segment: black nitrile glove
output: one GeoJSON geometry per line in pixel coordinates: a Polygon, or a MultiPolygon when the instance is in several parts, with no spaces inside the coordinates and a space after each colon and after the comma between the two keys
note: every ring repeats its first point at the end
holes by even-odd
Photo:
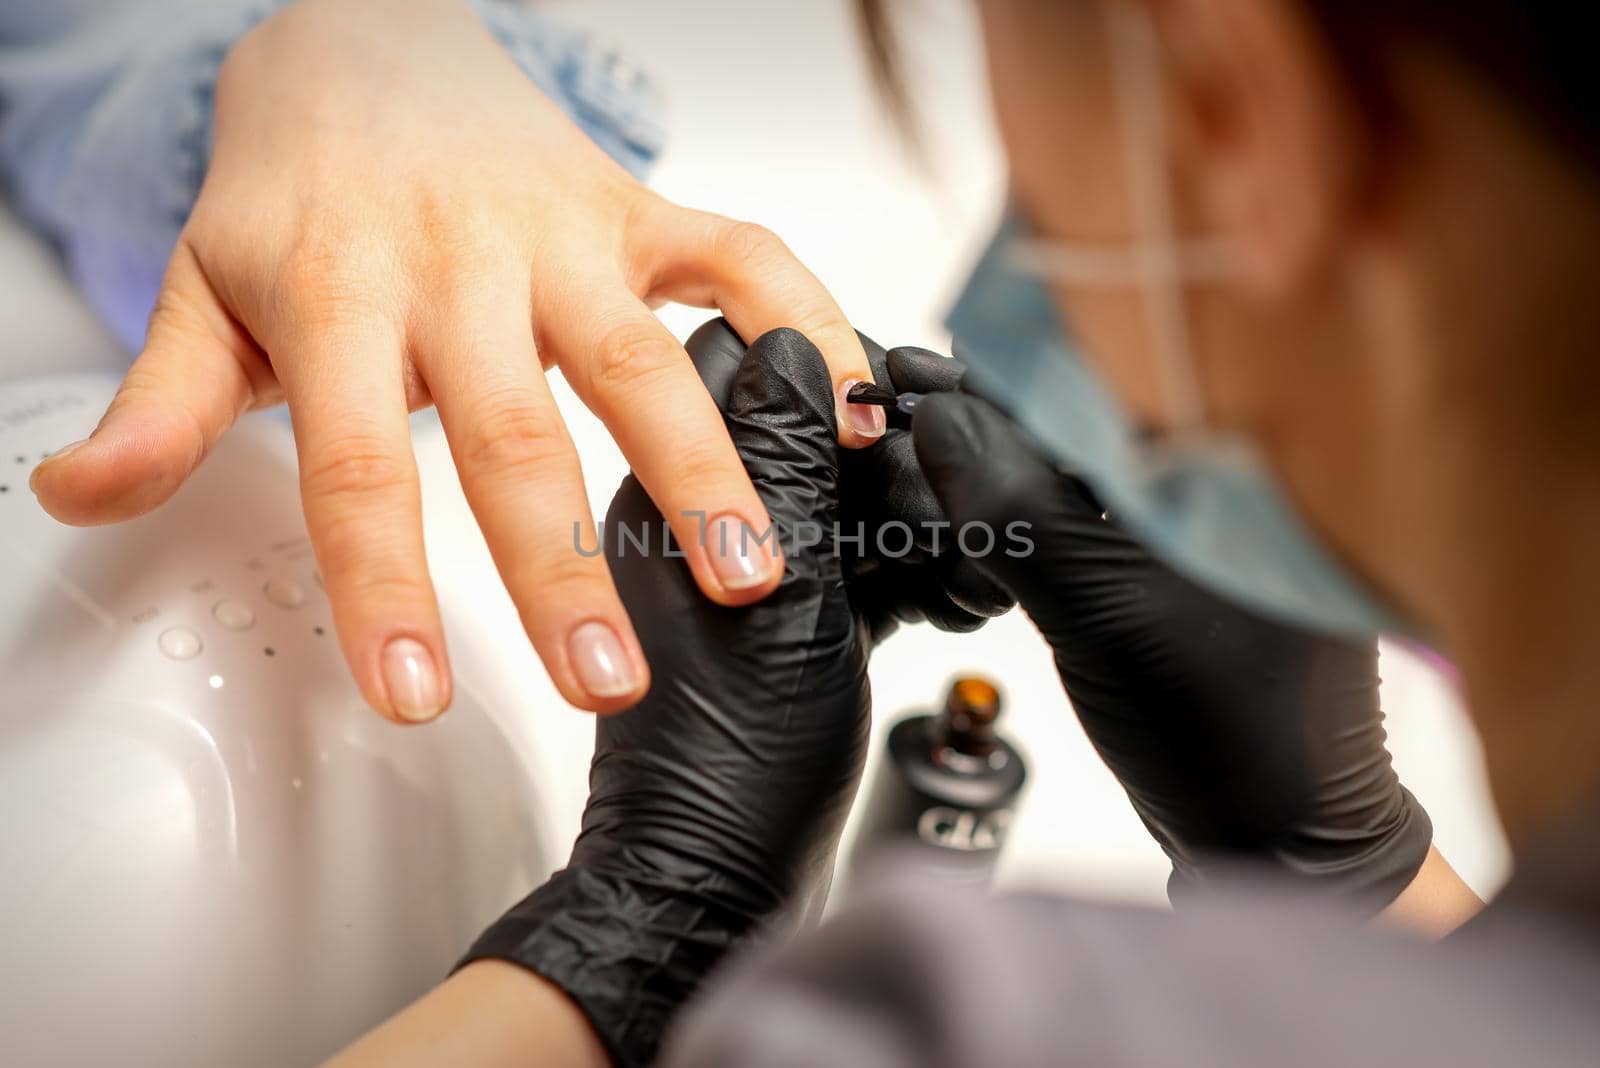
{"type": "MultiPolygon", "coordinates": [[[[908,420],[891,410],[887,434],[868,448],[841,451],[840,551],[850,600],[869,628],[871,646],[883,641],[903,623],[928,622],[944,631],[969,632],[1014,607],[1012,596],[959,551],[941,507],[918,466],[908,420]]],[[[960,364],[911,347],[887,351],[865,335],[858,332],[879,385],[893,382],[899,391],[930,392],[954,389],[960,377],[960,364]]],[[[746,347],[725,319],[713,319],[696,330],[685,345],[714,400],[724,404],[746,347]]]]}
{"type": "Polygon", "coordinates": [[[606,518],[606,553],[652,669],[652,688],[641,703],[625,713],[600,719],[582,828],[567,866],[485,932],[465,959],[500,958],[522,965],[562,987],[582,1010],[618,1065],[648,1064],[671,1018],[721,957],[785,910],[819,904],[864,759],[869,723],[869,695],[861,624],[849,605],[831,538],[791,534],[809,523],[831,532],[837,513],[839,461],[831,381],[820,352],[796,332],[779,329],[756,340],[722,399],[729,432],[776,527],[785,535],[786,572],[775,593],[748,608],[723,608],[703,597],[681,559],[659,552],[663,520],[635,478],[625,479],[606,518]],[[637,534],[649,529],[655,551],[646,557],[617,536],[624,525],[637,534]]]}
{"type": "Polygon", "coordinates": [[[1394,899],[1418,871],[1430,846],[1432,829],[1425,810],[1398,781],[1385,748],[1375,643],[1332,639],[1265,620],[1201,588],[1154,559],[1108,518],[1083,484],[1056,471],[998,409],[966,393],[944,393],[924,399],[913,420],[916,453],[947,513],[959,525],[986,522],[998,532],[1022,520],[1036,549],[1024,558],[992,553],[982,563],[1012,592],[1051,645],[1066,691],[1092,743],[1124,786],[1135,808],[1174,865],[1168,892],[1174,899],[1243,863],[1266,862],[1297,881],[1379,908],[1394,899]]]}

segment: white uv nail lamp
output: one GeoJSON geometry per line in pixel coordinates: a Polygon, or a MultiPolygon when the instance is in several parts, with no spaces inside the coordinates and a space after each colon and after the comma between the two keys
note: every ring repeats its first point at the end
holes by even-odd
{"type": "Polygon", "coordinates": [[[530,773],[489,710],[459,681],[454,707],[433,726],[404,729],[365,708],[343,664],[302,524],[289,430],[280,418],[247,416],[171,502],[135,522],[92,529],[68,529],[45,516],[25,483],[45,451],[86,435],[113,392],[115,376],[85,374],[0,383],[0,1038],[0,1062],[22,1065],[297,1065],[315,1063],[440,980],[474,935],[545,872],[530,773]]]}

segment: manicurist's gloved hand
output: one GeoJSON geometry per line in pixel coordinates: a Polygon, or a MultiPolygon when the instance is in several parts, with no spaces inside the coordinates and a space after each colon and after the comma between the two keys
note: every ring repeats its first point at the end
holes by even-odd
{"type": "MultiPolygon", "coordinates": [[[[916,411],[913,430],[917,456],[953,523],[987,523],[998,531],[1025,521],[1035,551],[1025,556],[992,553],[981,562],[1019,601],[1053,649],[1063,683],[1084,728],[1175,867],[1169,889],[1176,898],[1241,861],[1268,862],[1297,880],[1380,908],[1394,899],[1418,871],[1431,845],[1431,823],[1417,800],[1399,784],[1385,746],[1375,643],[1333,639],[1266,621],[1211,594],[1154,559],[1107,517],[1083,484],[1052,467],[1001,412],[976,396],[951,391],[927,397],[916,411]]],[[[900,363],[935,360],[947,374],[950,360],[902,355],[900,363]]],[[[890,365],[898,389],[910,369],[890,365]]]]}
{"type": "MultiPolygon", "coordinates": [[[[841,454],[840,552],[850,600],[867,625],[873,646],[888,637],[903,623],[928,622],[947,632],[969,632],[1014,607],[1015,599],[986,572],[961,553],[951,526],[918,464],[908,421],[897,413],[889,413],[886,432],[873,446],[841,454]]],[[[865,335],[858,334],[878,384],[892,383],[898,391],[924,393],[955,389],[960,379],[961,365],[922,349],[909,347],[887,350],[865,335]]],[[[725,404],[747,347],[724,318],[704,323],[685,344],[712,397],[725,404]]]]}
{"type": "Polygon", "coordinates": [[[779,329],[760,338],[743,358],[727,390],[725,423],[763,503],[787,541],[784,575],[773,595],[747,608],[720,607],[702,597],[681,557],[662,553],[662,516],[635,478],[626,479],[606,518],[606,556],[654,669],[653,689],[637,707],[598,722],[587,809],[568,865],[483,934],[467,958],[507,960],[534,971],[567,992],[619,1065],[647,1064],[670,1018],[722,956],[783,912],[818,905],[864,758],[869,706],[863,629],[847,597],[831,540],[840,480],[832,382],[820,352],[797,332],[779,329]]]}

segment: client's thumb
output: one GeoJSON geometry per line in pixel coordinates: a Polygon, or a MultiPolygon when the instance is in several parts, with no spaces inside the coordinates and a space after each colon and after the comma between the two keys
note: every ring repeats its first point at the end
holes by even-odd
{"type": "Polygon", "coordinates": [[[95,432],[86,440],[61,447],[35,470],[29,483],[46,512],[71,525],[91,525],[121,521],[142,515],[167,500],[196,468],[215,443],[253,402],[253,388],[244,361],[254,358],[252,343],[209,295],[184,297],[182,258],[175,258],[151,325],[145,348],[131,368],[95,432]]]}

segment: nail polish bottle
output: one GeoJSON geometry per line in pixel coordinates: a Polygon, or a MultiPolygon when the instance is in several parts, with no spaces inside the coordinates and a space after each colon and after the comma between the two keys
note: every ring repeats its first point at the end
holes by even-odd
{"type": "Polygon", "coordinates": [[[921,854],[932,869],[959,881],[983,884],[990,880],[1027,775],[1024,758],[1018,749],[995,731],[1003,703],[997,686],[981,677],[961,677],[952,683],[942,710],[912,715],[897,722],[889,731],[887,751],[874,776],[851,858],[856,876],[870,867],[875,854],[890,847],[921,854]]]}

